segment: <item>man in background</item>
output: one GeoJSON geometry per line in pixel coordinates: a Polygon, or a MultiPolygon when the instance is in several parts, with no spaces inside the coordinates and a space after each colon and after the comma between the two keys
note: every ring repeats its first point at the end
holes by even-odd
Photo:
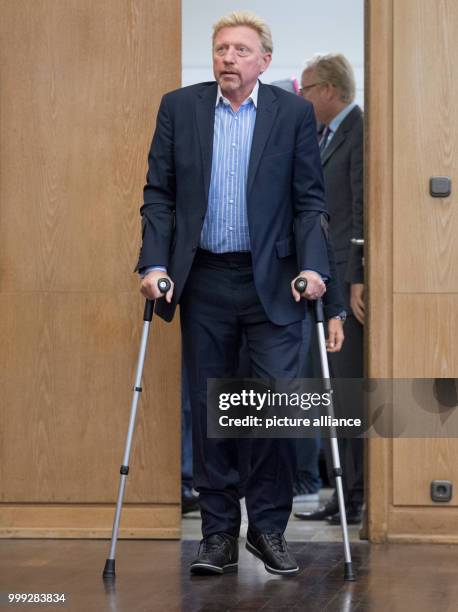
{"type": "MultiPolygon", "coordinates": [[[[297,451],[296,455],[297,465],[295,480],[293,488],[294,502],[309,502],[318,500],[321,481],[319,467],[319,460],[321,445],[320,436],[318,430],[314,437],[297,438],[296,443],[297,451]]],[[[343,324],[346,317],[342,296],[341,286],[336,274],[334,258],[331,247],[328,253],[330,266],[331,276],[323,299],[324,313],[326,320],[326,347],[328,352],[337,352],[341,350],[344,341],[343,324]]],[[[321,378],[322,375],[318,343],[313,323],[314,318],[312,314],[303,322],[304,347],[310,347],[309,351],[304,350],[302,356],[303,362],[299,369],[301,378],[321,378]]],[[[295,95],[301,95],[299,82],[295,76],[287,79],[275,80],[271,84],[286,90],[295,95]]]]}
{"type": "MultiPolygon", "coordinates": [[[[341,351],[330,354],[331,375],[335,378],[362,378],[363,372],[364,283],[362,248],[352,243],[352,238],[361,239],[363,235],[363,113],[355,101],[355,82],[352,66],[342,54],[314,55],[307,63],[301,77],[301,95],[313,104],[316,116],[323,128],[319,137],[319,146],[325,181],[326,201],[331,218],[330,229],[330,238],[334,248],[337,274],[344,291],[344,305],[348,315],[345,324],[345,341],[341,351]]],[[[343,439],[339,441],[342,456],[343,478],[348,524],[360,523],[363,500],[363,441],[359,439],[343,439]]],[[[339,524],[338,504],[335,492],[328,503],[314,511],[294,514],[304,520],[321,520],[326,518],[331,524],[339,524]]],[[[345,406],[362,411],[362,397],[356,394],[346,397],[336,392],[336,410],[345,416],[345,406]]]]}

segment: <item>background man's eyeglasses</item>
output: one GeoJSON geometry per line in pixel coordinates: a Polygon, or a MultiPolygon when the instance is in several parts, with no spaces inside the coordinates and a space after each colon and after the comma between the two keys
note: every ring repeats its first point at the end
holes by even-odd
{"type": "Polygon", "coordinates": [[[304,86],[299,89],[300,94],[302,94],[308,90],[318,85],[324,84],[324,82],[318,82],[305,86],[304,86]]]}

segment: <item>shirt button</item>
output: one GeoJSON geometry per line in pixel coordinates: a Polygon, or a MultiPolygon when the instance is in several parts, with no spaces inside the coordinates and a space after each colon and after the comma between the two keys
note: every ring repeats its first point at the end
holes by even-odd
{"type": "Polygon", "coordinates": [[[230,198],[229,203],[233,204],[235,202],[233,201],[235,200],[231,199],[230,198]]]}
{"type": "Polygon", "coordinates": [[[232,143],[232,147],[235,148],[236,147],[236,143],[232,143]]]}
{"type": "Polygon", "coordinates": [[[231,226],[228,228],[230,231],[233,231],[234,228],[231,226]]]}
{"type": "Polygon", "coordinates": [[[235,174],[234,170],[233,172],[232,170],[230,173],[231,176],[234,176],[235,174]]]}

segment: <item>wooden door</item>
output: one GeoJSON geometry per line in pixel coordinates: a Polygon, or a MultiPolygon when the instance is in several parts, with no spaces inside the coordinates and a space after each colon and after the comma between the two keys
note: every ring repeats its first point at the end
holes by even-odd
{"type": "MultiPolygon", "coordinates": [[[[458,308],[458,214],[455,191],[458,184],[457,138],[458,122],[455,106],[458,89],[458,4],[452,0],[369,0],[366,4],[367,32],[367,128],[367,265],[369,292],[369,316],[367,342],[369,377],[405,378],[456,378],[458,374],[457,324],[458,308]],[[446,198],[432,198],[428,189],[431,176],[449,176],[452,181],[452,194],[446,198]]],[[[368,518],[369,537],[374,541],[386,540],[458,542],[458,494],[447,504],[433,502],[430,495],[431,480],[449,480],[458,487],[458,439],[422,439],[370,440],[368,462],[369,509],[368,518]]]]}
{"type": "MultiPolygon", "coordinates": [[[[138,280],[133,272],[139,248],[140,220],[138,213],[146,171],[146,158],[161,94],[180,85],[181,8],[179,0],[111,0],[105,3],[88,0],[1,0],[1,9],[0,258],[0,537],[94,537],[109,536],[128,421],[143,309],[138,280]]],[[[144,391],[139,410],[120,536],[178,537],[180,527],[179,452],[180,442],[179,337],[178,322],[167,325],[155,319],[145,368],[144,391]]]]}

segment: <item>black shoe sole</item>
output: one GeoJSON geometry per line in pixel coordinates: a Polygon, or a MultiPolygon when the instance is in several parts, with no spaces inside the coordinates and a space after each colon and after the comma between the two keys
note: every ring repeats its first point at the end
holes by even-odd
{"type": "Polygon", "coordinates": [[[236,572],[238,568],[238,562],[234,562],[236,563],[228,564],[222,567],[204,563],[195,563],[191,565],[190,570],[191,574],[202,575],[220,575],[224,573],[236,572]]]}
{"type": "Polygon", "coordinates": [[[297,575],[299,572],[299,567],[297,566],[296,568],[288,570],[281,570],[274,568],[270,566],[265,562],[261,552],[255,547],[247,540],[246,545],[246,549],[255,556],[262,561],[267,572],[278,575],[287,575],[285,576],[297,575]]]}

